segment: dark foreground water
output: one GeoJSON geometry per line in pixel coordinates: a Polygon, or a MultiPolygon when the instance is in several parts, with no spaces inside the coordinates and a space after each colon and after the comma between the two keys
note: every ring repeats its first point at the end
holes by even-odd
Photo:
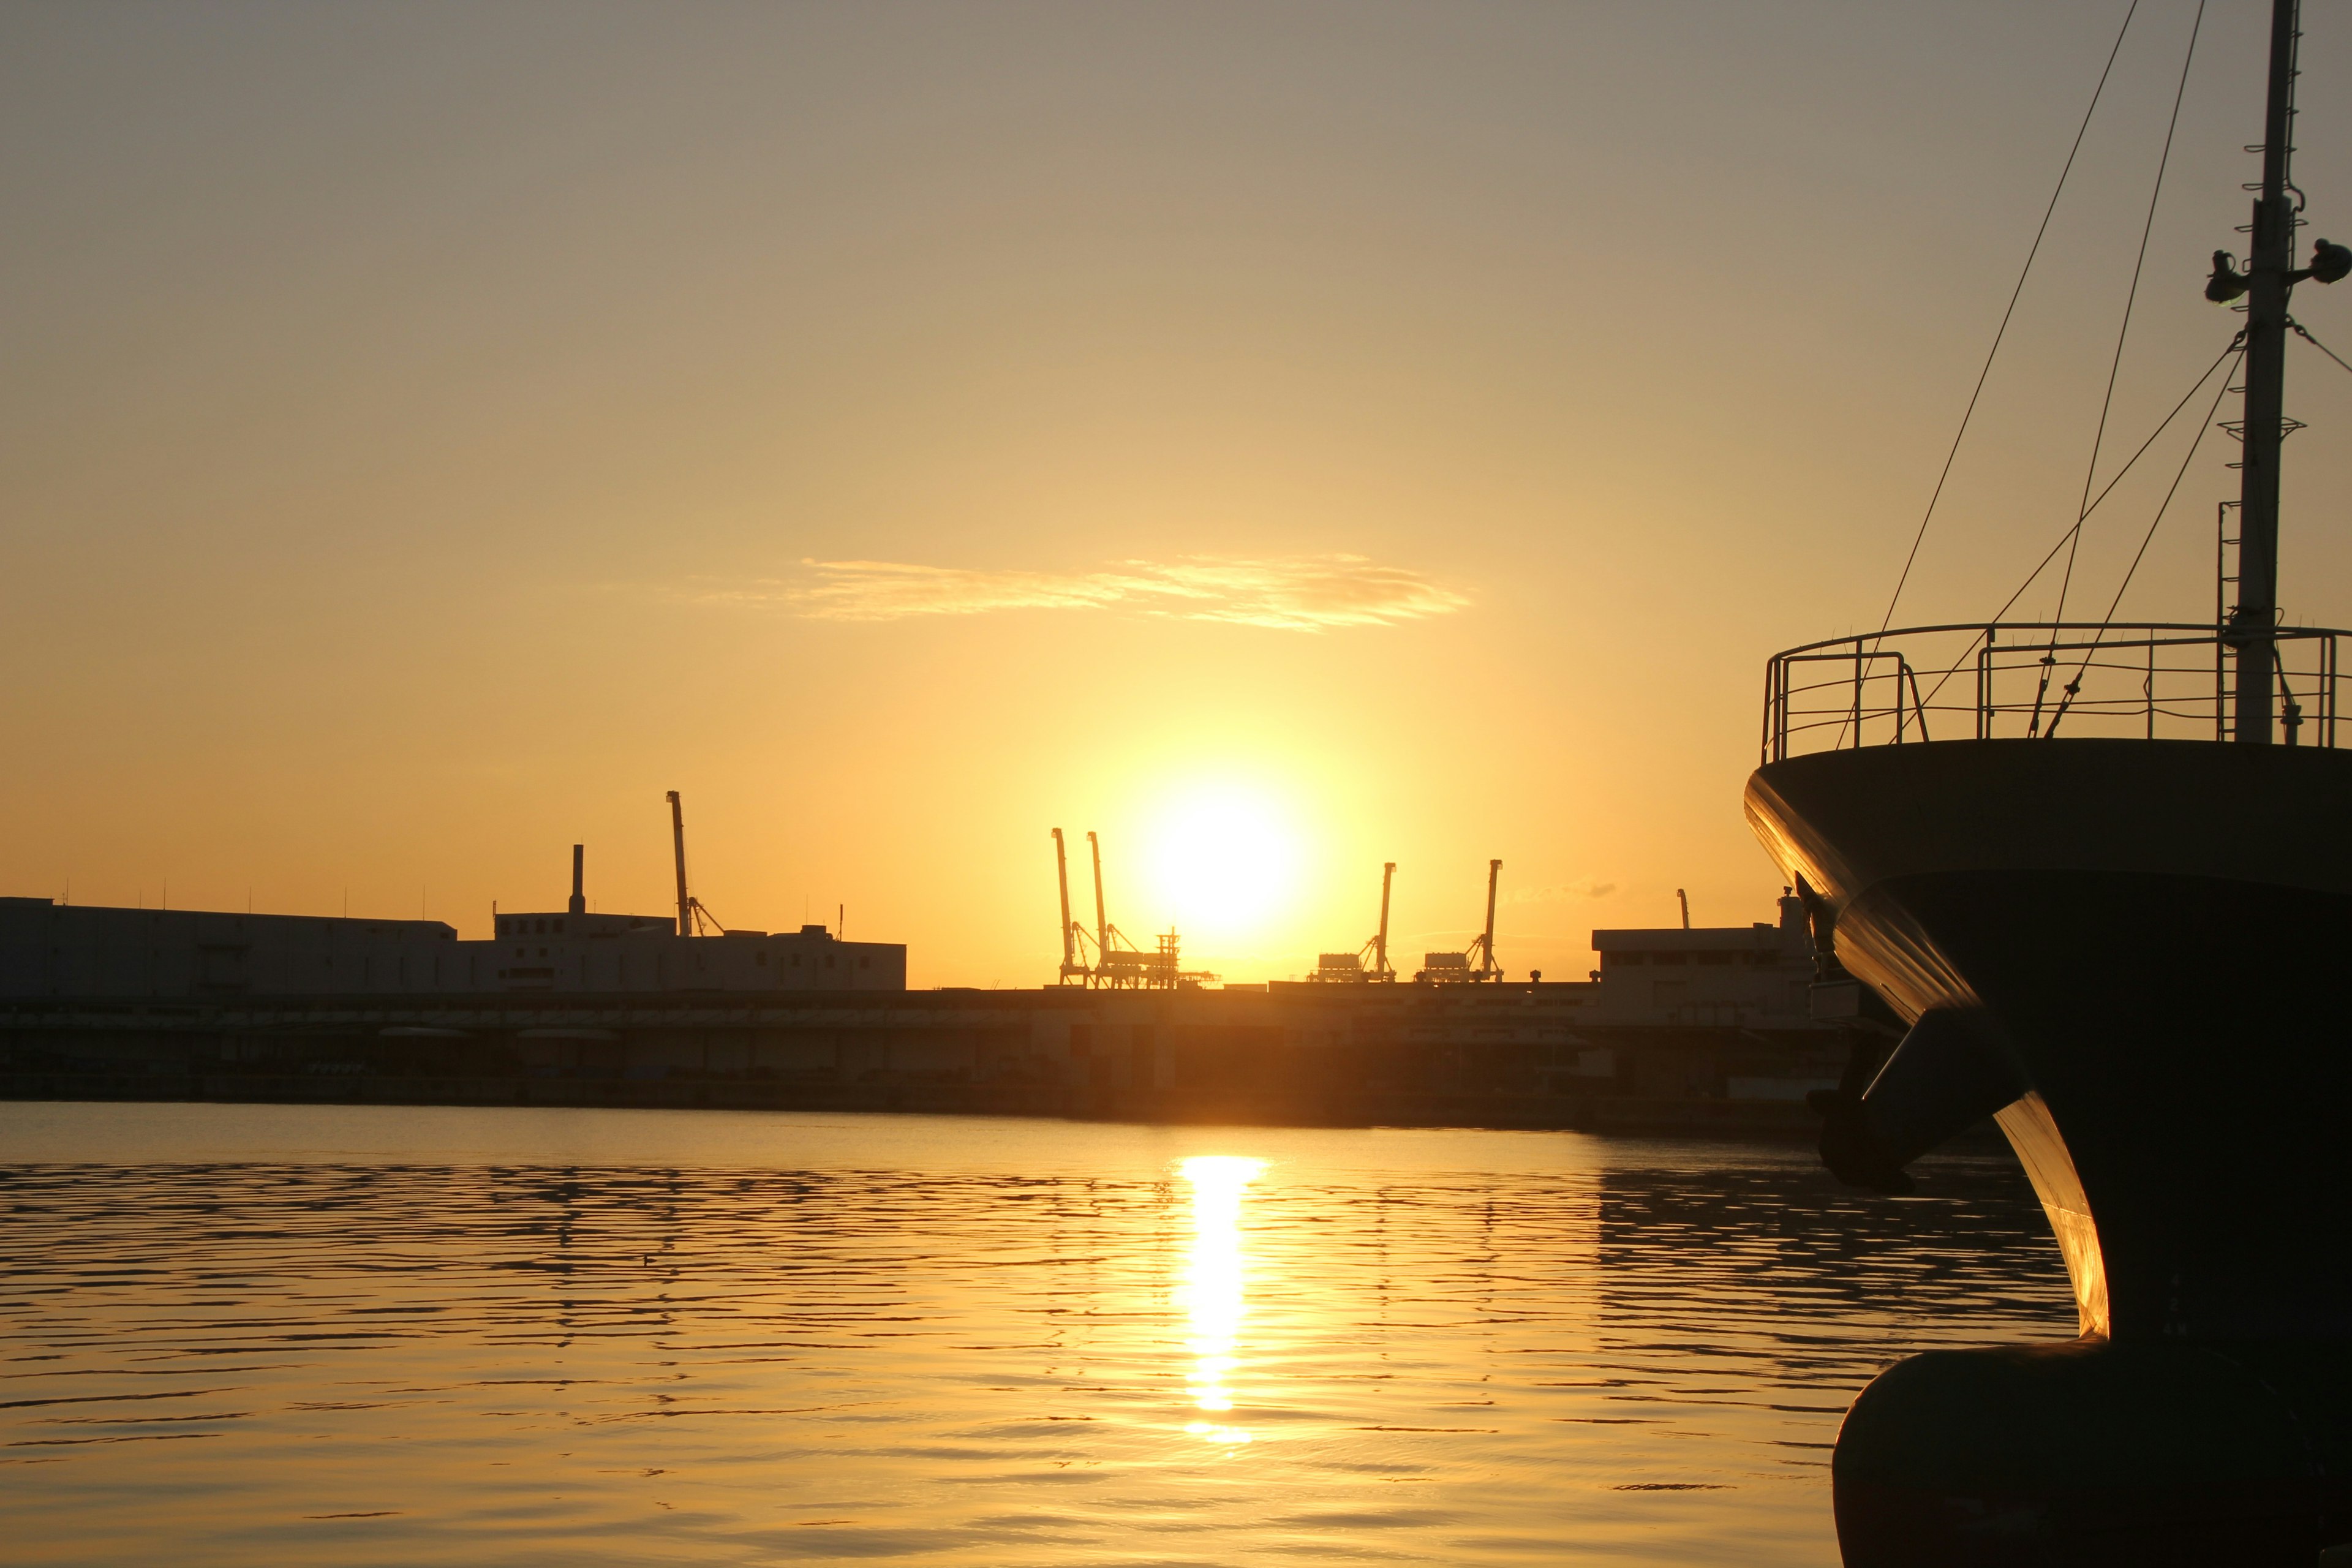
{"type": "Polygon", "coordinates": [[[2004,1157],[1930,1161],[1917,1198],[1844,1194],[1798,1149],[1508,1132],[1156,1129],[1019,1121],[654,1111],[0,1104],[0,1556],[14,1564],[719,1564],[885,1560],[966,1564],[1490,1563],[1823,1564],[1835,1562],[1826,1463],[1843,1406],[1878,1368],[1916,1349],[2073,1333],[2063,1267],[2023,1180],[2004,1157]]]}

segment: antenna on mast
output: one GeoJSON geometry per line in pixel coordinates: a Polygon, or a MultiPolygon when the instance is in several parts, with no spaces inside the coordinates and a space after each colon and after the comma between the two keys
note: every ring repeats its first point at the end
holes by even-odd
{"type": "MultiPolygon", "coordinates": [[[[2219,304],[2245,297],[2243,416],[2232,432],[2242,442],[2238,594],[2222,635],[2235,658],[2232,738],[2239,742],[2266,744],[2273,740],[2277,566],[2281,459],[2284,438],[2296,426],[2284,415],[2284,340],[2292,322],[2286,308],[2293,286],[2305,278],[2330,284],[2352,273],[2352,250],[2321,238],[2314,247],[2310,268],[2294,268],[2294,235],[2304,197],[2291,181],[2300,0],[2274,0],[2272,13],[2263,142],[2263,172],[2252,213],[2250,253],[2242,274],[2228,251],[2216,251],[2205,297],[2219,304]]],[[[2293,745],[2299,724],[2298,711],[2290,698],[2286,705],[2284,741],[2293,745]]]]}

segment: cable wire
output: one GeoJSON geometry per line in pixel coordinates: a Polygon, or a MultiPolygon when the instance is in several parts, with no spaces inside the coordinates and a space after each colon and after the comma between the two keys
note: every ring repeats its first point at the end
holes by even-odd
{"type": "MultiPolygon", "coordinates": [[[[2091,503],[2084,518],[2095,511],[2212,375],[2242,344],[2245,333],[2242,330],[2200,375],[2184,395],[2091,503]]],[[[2066,544],[2068,536],[2063,534],[1990,620],[1997,623],[2018,602],[2066,544]]]]}
{"type": "Polygon", "coordinates": [[[2057,205],[2140,1],[2132,0],[2062,170],[1960,422],[1882,621],[1881,633],[1889,626],[1969,424],[2057,205]]]}
{"type": "Polygon", "coordinates": [[[2348,363],[2320,342],[2298,321],[2290,317],[2287,321],[2289,328],[2340,366],[2352,373],[2352,363],[2348,363]]]}
{"type": "MultiPolygon", "coordinates": [[[[2088,511],[2095,511],[2157,440],[2225,362],[2242,346],[2246,333],[2242,329],[2200,376],[2179,402],[2092,501],[2088,511]]],[[[1997,624],[2030,589],[2067,542],[2067,535],[2062,534],[2017,589],[1988,622],[1988,626],[1997,624]]],[[[1957,665],[1940,678],[1925,700],[1931,701],[1957,671],[1957,665]]],[[[2226,394],[2228,384],[2225,376],[2223,389],[2226,394]]],[[[1977,641],[1981,641],[1983,634],[1979,633],[1977,641]]],[[[1973,641],[1969,651],[1973,651],[1975,645],[1973,641]]]]}
{"type": "Polygon", "coordinates": [[[2090,496],[2132,318],[2152,230],[2177,131],[2178,121],[2200,35],[2207,0],[2199,0],[2150,197],[2116,345],[2074,527],[2069,537],[2067,557],[2053,620],[2063,623],[2084,521],[2089,511],[2090,496]]]}
{"type": "Polygon", "coordinates": [[[2132,561],[2101,619],[2102,629],[2095,634],[2074,676],[2063,689],[2062,699],[2043,736],[2054,738],[2059,725],[2079,690],[2083,678],[2103,638],[2105,626],[2114,616],[2207,433],[2213,427],[2213,418],[2229,390],[2229,378],[2226,374],[2209,408],[2208,417],[2200,425],[2132,561]]]}

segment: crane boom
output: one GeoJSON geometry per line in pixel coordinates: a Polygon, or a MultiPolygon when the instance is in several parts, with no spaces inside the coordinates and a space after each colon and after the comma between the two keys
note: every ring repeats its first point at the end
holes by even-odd
{"type": "Polygon", "coordinates": [[[1055,826],[1052,835],[1055,855],[1059,900],[1062,954],[1060,975],[1064,984],[1077,969],[1073,950],[1076,931],[1071,917],[1066,869],[1066,859],[1063,830],[1055,826]]]}
{"type": "Polygon", "coordinates": [[[682,808],[679,792],[673,790],[666,793],[672,818],[678,935],[691,936],[696,934],[693,914],[693,905],[688,888],[682,821],[682,808]]]}
{"type": "Polygon", "coordinates": [[[1497,887],[1501,859],[1490,860],[1489,882],[1485,931],[1482,940],[1482,978],[1494,978],[1501,973],[1495,959],[1494,938],[1497,887]]]}
{"type": "Polygon", "coordinates": [[[1375,962],[1373,974],[1376,979],[1391,979],[1394,973],[1387,958],[1387,943],[1390,918],[1391,892],[1395,863],[1384,863],[1380,920],[1374,943],[1375,962]]]}
{"type": "Polygon", "coordinates": [[[1097,963],[1103,963],[1103,955],[1108,952],[1108,928],[1107,920],[1099,844],[1097,833],[1090,830],[1087,835],[1092,862],[1097,920],[1097,963]]]}

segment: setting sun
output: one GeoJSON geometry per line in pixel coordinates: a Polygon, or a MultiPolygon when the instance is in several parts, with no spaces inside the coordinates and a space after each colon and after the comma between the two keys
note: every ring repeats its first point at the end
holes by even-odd
{"type": "Polygon", "coordinates": [[[1153,906],[1175,923],[1192,947],[1213,950],[1263,941],[1276,932],[1291,916],[1301,889],[1303,850],[1299,831],[1280,802],[1266,792],[1239,784],[1196,786],[1173,795],[1150,821],[1148,856],[1153,906]]]}

